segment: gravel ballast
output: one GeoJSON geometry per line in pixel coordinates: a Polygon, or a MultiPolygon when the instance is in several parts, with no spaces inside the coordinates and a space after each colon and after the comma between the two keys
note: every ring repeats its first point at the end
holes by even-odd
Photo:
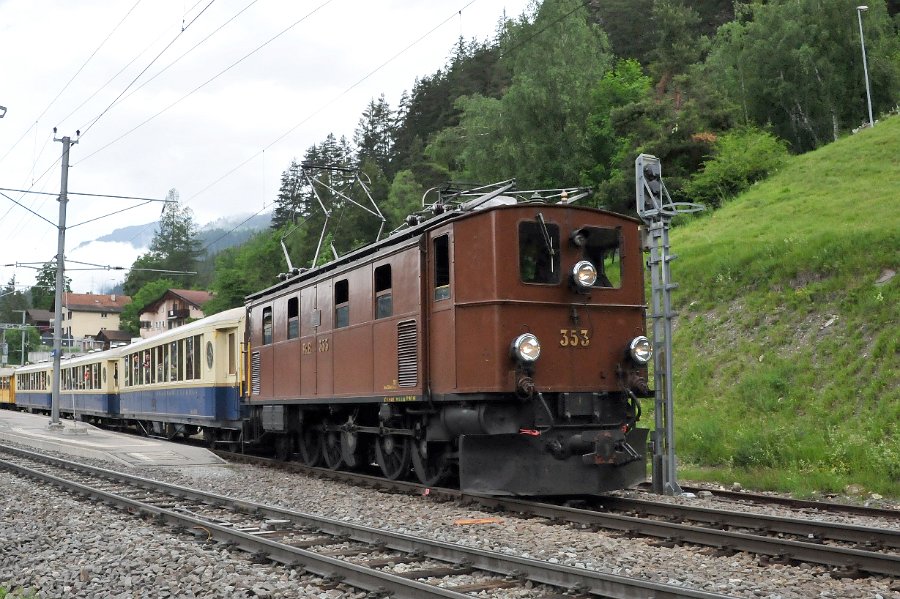
{"type": "MultiPolygon", "coordinates": [[[[887,578],[835,579],[822,567],[806,564],[798,566],[760,565],[757,557],[744,553],[718,558],[711,549],[696,547],[660,547],[651,539],[631,539],[612,532],[583,530],[542,520],[486,513],[428,497],[386,493],[338,482],[249,465],[205,467],[125,469],[106,462],[80,461],[194,488],[346,521],[483,549],[741,597],[779,599],[836,598],[900,599],[900,582],[887,578]],[[458,519],[491,518],[494,522],[472,525],[458,524],[458,519]]],[[[316,579],[279,566],[253,564],[242,556],[175,535],[168,530],[105,506],[61,494],[58,490],[0,472],[4,491],[0,506],[0,585],[36,589],[41,597],[361,597],[347,588],[327,589],[316,579]]],[[[785,508],[743,504],[696,497],[693,504],[797,517],[785,508]]],[[[876,524],[865,518],[822,513],[816,519],[871,526],[876,524]]],[[[900,524],[879,520],[877,526],[897,528],[900,524]]],[[[508,596],[499,591],[491,596],[508,596]]]]}

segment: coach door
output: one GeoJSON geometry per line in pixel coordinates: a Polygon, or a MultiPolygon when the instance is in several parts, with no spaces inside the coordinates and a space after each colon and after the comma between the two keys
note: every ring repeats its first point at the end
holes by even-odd
{"type": "Polygon", "coordinates": [[[314,397],[317,392],[317,345],[316,334],[319,323],[320,317],[316,301],[316,286],[312,285],[302,289],[300,293],[300,336],[301,346],[300,367],[301,397],[314,397]]]}

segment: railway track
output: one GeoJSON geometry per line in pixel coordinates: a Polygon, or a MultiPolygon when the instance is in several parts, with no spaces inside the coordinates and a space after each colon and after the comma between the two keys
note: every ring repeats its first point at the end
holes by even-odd
{"type": "MultiPolygon", "coordinates": [[[[744,491],[737,491],[680,485],[683,491],[698,494],[702,492],[710,493],[714,497],[730,500],[758,504],[764,504],[781,505],[794,510],[806,510],[814,513],[819,512],[824,512],[878,518],[900,518],[900,510],[894,509],[830,502],[799,499],[788,497],[755,493],[744,491]]],[[[638,487],[643,490],[650,490],[650,485],[646,483],[638,487]]]]}
{"type": "Polygon", "coordinates": [[[689,589],[444,543],[221,496],[0,445],[0,467],[83,496],[198,534],[206,542],[215,541],[249,553],[260,562],[272,561],[298,568],[332,582],[339,582],[371,592],[371,596],[464,598],[478,592],[520,588],[541,589],[540,597],[672,598],[727,599],[725,595],[689,589]]]}
{"type": "Polygon", "coordinates": [[[427,493],[435,497],[457,501],[484,509],[546,518],[553,521],[616,531],[632,536],[654,537],[666,545],[692,544],[715,548],[723,553],[745,551],[759,555],[762,562],[818,564],[832,568],[832,575],[838,577],[855,577],[867,574],[900,576],[900,531],[895,530],[833,523],[802,518],[792,518],[661,502],[613,497],[594,498],[570,502],[585,507],[577,507],[510,498],[465,494],[453,489],[427,489],[419,484],[402,481],[389,481],[379,477],[309,467],[293,462],[283,462],[241,454],[217,453],[228,460],[259,464],[306,472],[368,486],[418,494],[427,493]]]}

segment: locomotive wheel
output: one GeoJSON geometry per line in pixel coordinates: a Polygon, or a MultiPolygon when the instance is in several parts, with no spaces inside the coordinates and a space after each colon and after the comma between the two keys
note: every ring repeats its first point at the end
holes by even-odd
{"type": "Polygon", "coordinates": [[[423,439],[412,442],[412,453],[411,457],[414,470],[419,481],[424,485],[433,486],[437,485],[448,478],[451,472],[451,466],[448,458],[451,451],[450,444],[435,442],[429,443],[423,439]]]}
{"type": "Polygon", "coordinates": [[[341,468],[344,464],[344,460],[342,454],[340,438],[342,434],[338,431],[325,431],[321,438],[322,440],[322,452],[325,464],[329,469],[334,470],[341,468]]]}
{"type": "Polygon", "coordinates": [[[317,426],[305,426],[301,432],[299,440],[299,447],[301,458],[304,464],[311,467],[317,466],[322,462],[323,454],[323,433],[321,429],[317,426]]]}
{"type": "Polygon", "coordinates": [[[341,454],[344,464],[350,469],[357,469],[364,465],[366,456],[365,441],[359,433],[345,431],[340,433],[340,446],[341,454]]]}
{"type": "Polygon", "coordinates": [[[405,477],[410,470],[413,439],[409,437],[397,435],[384,435],[378,437],[375,446],[376,461],[385,477],[391,480],[397,480],[405,477]]]}

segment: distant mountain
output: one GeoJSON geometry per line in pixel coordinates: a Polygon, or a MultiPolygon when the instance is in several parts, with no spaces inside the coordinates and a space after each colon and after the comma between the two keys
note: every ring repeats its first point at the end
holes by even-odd
{"type": "MultiPolygon", "coordinates": [[[[224,249],[242,244],[255,233],[268,228],[271,222],[271,213],[250,216],[246,214],[223,217],[198,228],[198,238],[202,247],[207,248],[210,254],[214,254],[224,249]]],[[[74,249],[78,249],[94,241],[119,242],[130,244],[134,248],[143,250],[149,246],[158,229],[158,221],[144,224],[129,226],[117,229],[92,241],[82,243],[74,249]]]]}
{"type": "Polygon", "coordinates": [[[242,244],[259,231],[267,229],[271,223],[271,212],[253,216],[243,215],[223,217],[205,225],[199,229],[199,238],[203,248],[207,249],[207,255],[213,255],[227,248],[242,244]]]}

